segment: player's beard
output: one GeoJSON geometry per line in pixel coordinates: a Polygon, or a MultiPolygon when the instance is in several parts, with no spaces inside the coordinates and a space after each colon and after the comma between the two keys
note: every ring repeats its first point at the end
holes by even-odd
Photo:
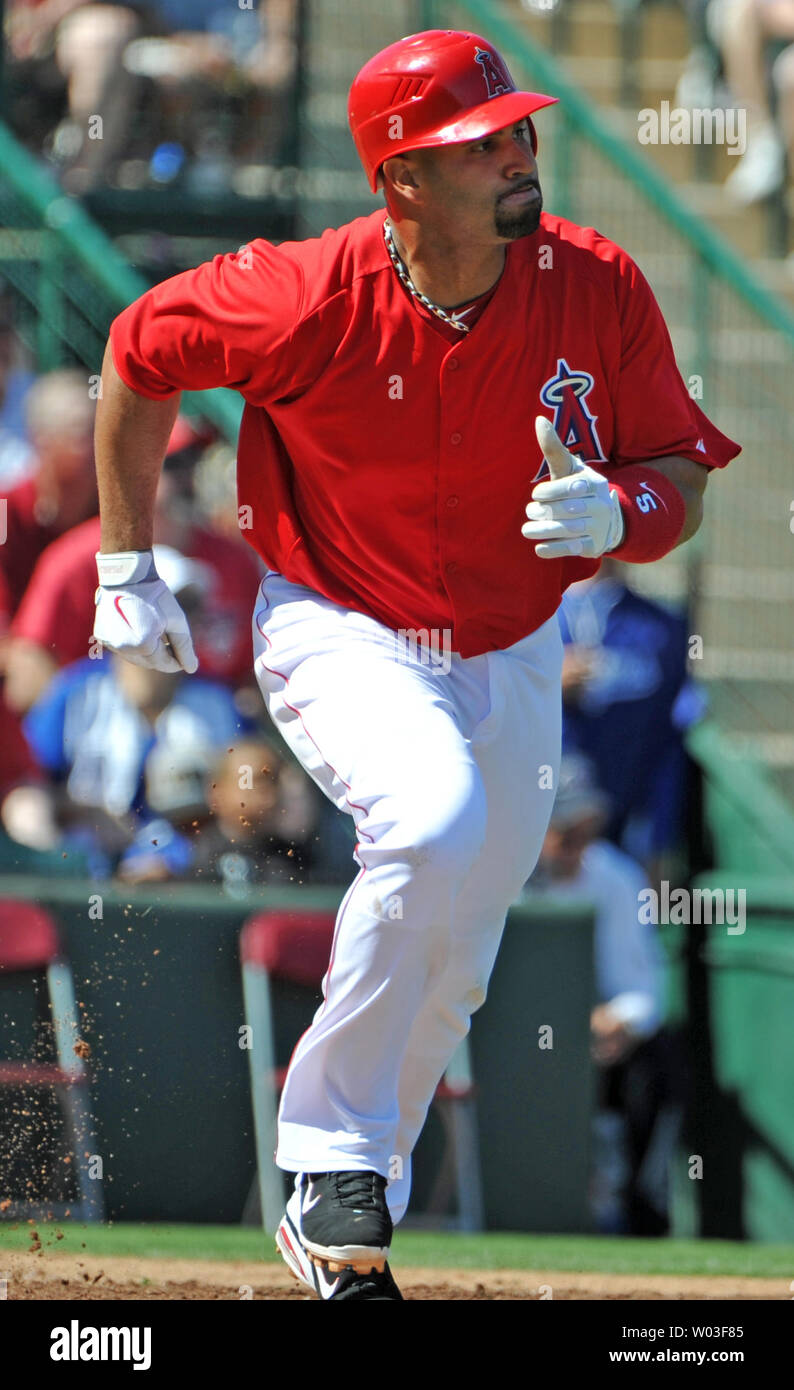
{"type": "Polygon", "coordinates": [[[533,234],[538,229],[543,205],[542,194],[539,185],[536,185],[539,197],[523,208],[508,209],[500,199],[495,207],[495,227],[498,236],[503,239],[513,240],[533,234]]]}

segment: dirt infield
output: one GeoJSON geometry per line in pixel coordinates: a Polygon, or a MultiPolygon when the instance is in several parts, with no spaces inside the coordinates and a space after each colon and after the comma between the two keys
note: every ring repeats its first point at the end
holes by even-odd
{"type": "MultiPolygon", "coordinates": [[[[78,1258],[41,1252],[37,1254],[8,1254],[2,1263],[8,1278],[8,1300],[126,1301],[130,1300],[203,1301],[252,1299],[279,1301],[312,1301],[281,1266],[250,1262],[194,1261],[126,1257],[78,1258]]],[[[483,1271],[395,1267],[395,1274],[406,1299],[422,1301],[536,1301],[550,1296],[555,1300],[784,1300],[791,1297],[787,1279],[657,1275],[628,1275],[542,1271],[483,1271]]]]}

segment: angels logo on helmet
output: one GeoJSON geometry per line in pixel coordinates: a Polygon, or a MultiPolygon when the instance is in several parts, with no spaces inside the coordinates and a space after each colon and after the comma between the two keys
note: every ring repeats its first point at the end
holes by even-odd
{"type": "Polygon", "coordinates": [[[515,91],[515,86],[506,70],[500,66],[497,55],[488,49],[477,47],[475,51],[475,61],[479,64],[486,83],[488,99],[515,91]]]}

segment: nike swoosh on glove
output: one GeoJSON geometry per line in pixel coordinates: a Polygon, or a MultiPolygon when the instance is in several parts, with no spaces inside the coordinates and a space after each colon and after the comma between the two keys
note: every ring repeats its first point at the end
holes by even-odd
{"type": "Polygon", "coordinates": [[[100,585],[96,593],[94,636],[101,644],[135,664],[166,672],[196,672],[198,664],[186,616],[173,594],[157,574],[150,552],[131,552],[121,555],[97,555],[100,585]],[[109,584],[107,580],[125,572],[135,576],[143,569],[147,577],[141,581],[133,578],[125,582],[109,584]],[[145,566],[147,556],[151,563],[145,566]]]}
{"type": "Polygon", "coordinates": [[[549,466],[551,480],[538,483],[532,491],[532,500],[526,507],[527,522],[522,526],[522,536],[536,543],[536,554],[541,558],[558,558],[572,556],[596,558],[616,548],[624,537],[624,521],[617,492],[609,487],[608,480],[588,465],[582,463],[565,447],[548,419],[540,416],[535,421],[538,442],[549,466]]]}

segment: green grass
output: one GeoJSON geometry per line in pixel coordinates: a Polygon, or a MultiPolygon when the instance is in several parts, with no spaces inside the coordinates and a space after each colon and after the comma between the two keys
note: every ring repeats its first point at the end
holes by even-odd
{"type": "MultiPolygon", "coordinates": [[[[483,1269],[522,1269],[644,1274],[764,1276],[794,1279],[794,1245],[749,1243],[709,1240],[664,1240],[498,1233],[479,1235],[463,1235],[405,1230],[397,1233],[393,1265],[483,1269]]],[[[158,1225],[116,1224],[92,1226],[71,1222],[36,1224],[44,1248],[62,1254],[159,1258],[276,1261],[273,1241],[257,1229],[228,1226],[158,1225]],[[56,1240],[56,1231],[63,1232],[63,1239],[56,1240]]],[[[27,1250],[32,1226],[0,1223],[0,1252],[27,1250]]]]}

